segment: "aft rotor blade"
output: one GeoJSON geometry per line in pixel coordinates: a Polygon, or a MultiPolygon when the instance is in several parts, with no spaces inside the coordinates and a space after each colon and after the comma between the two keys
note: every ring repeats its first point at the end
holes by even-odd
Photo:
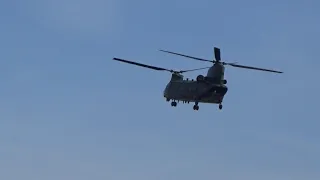
{"type": "Polygon", "coordinates": [[[244,68],[249,69],[258,70],[270,72],[278,73],[282,73],[284,72],[273,70],[267,69],[254,67],[241,65],[230,63],[226,64],[229,65],[230,65],[234,67],[244,68]]]}
{"type": "Polygon", "coordinates": [[[216,61],[220,61],[221,59],[221,53],[219,48],[215,47],[214,48],[214,54],[216,61]]]}
{"type": "Polygon", "coordinates": [[[160,50],[160,51],[172,54],[185,57],[190,58],[196,60],[210,62],[215,62],[215,61],[204,59],[191,56],[178,53],[164,50],[160,50]]]}
{"type": "Polygon", "coordinates": [[[153,66],[148,65],[144,64],[131,61],[117,58],[113,58],[113,60],[115,60],[123,62],[130,64],[136,65],[142,67],[149,68],[155,70],[163,71],[167,71],[172,72],[169,70],[164,68],[153,66]]]}
{"type": "Polygon", "coordinates": [[[210,68],[211,66],[210,67],[198,68],[196,69],[184,70],[179,71],[179,73],[190,72],[191,71],[195,71],[199,70],[206,69],[210,68]]]}

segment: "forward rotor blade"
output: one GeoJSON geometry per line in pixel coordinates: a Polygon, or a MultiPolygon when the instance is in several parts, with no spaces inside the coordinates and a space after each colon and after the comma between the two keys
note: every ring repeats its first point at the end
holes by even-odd
{"type": "Polygon", "coordinates": [[[249,69],[258,70],[270,72],[278,73],[282,73],[284,72],[273,70],[267,69],[254,67],[241,65],[231,63],[227,63],[227,65],[230,65],[234,67],[244,68],[249,69]]]}
{"type": "Polygon", "coordinates": [[[205,69],[207,69],[211,67],[210,65],[210,67],[198,68],[196,69],[184,70],[179,71],[179,73],[189,72],[194,71],[205,69]]]}
{"type": "Polygon", "coordinates": [[[215,47],[214,48],[214,53],[216,61],[220,61],[221,59],[221,53],[219,48],[215,47]]]}
{"type": "Polygon", "coordinates": [[[167,71],[171,72],[172,71],[164,68],[153,66],[148,65],[140,63],[135,62],[122,59],[117,58],[113,58],[113,60],[115,60],[123,62],[130,64],[136,65],[138,66],[147,68],[155,70],[163,71],[167,71]]]}
{"type": "Polygon", "coordinates": [[[204,59],[191,56],[178,53],[164,50],[160,50],[160,51],[172,54],[185,57],[197,60],[201,61],[210,62],[215,62],[215,61],[204,59]]]}

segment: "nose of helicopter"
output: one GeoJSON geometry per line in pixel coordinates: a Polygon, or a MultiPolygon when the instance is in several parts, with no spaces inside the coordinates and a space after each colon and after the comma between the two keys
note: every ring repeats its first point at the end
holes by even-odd
{"type": "Polygon", "coordinates": [[[168,88],[169,84],[167,84],[167,85],[163,91],[163,95],[166,99],[168,96],[168,88]]]}

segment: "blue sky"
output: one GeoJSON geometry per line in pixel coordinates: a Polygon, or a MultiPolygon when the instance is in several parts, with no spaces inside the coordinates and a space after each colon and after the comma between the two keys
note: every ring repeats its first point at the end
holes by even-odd
{"type": "MultiPolygon", "coordinates": [[[[57,179],[66,180],[74,179],[147,180],[195,179],[246,180],[260,179],[289,180],[307,179],[315,180],[320,178],[320,159],[318,95],[320,88],[318,82],[320,62],[319,48],[320,36],[319,13],[320,1],[279,0],[261,1],[246,0],[242,1],[230,0],[220,1],[204,0],[194,1],[170,0],[155,1],[139,0],[133,1],[117,0],[28,0],[5,0],[0,2],[0,46],[1,50],[0,61],[1,98],[0,105],[0,179],[51,180],[57,179]],[[226,74],[229,90],[224,102],[224,111],[219,111],[217,105],[200,104],[199,112],[192,111],[192,105],[179,104],[175,109],[162,97],[163,90],[170,77],[170,73],[154,71],[117,62],[111,60],[114,56],[169,68],[182,69],[203,67],[211,65],[162,53],[157,49],[165,49],[210,59],[213,55],[213,46],[220,47],[224,61],[281,70],[284,74],[275,74],[227,67],[226,74]]],[[[199,74],[207,74],[204,70],[185,74],[188,78],[194,78],[199,74]]]]}

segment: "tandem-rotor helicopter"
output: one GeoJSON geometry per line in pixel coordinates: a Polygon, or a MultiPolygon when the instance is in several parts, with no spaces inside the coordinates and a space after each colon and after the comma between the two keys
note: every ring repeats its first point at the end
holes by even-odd
{"type": "Polygon", "coordinates": [[[209,67],[200,68],[196,69],[184,70],[177,71],[159,67],[144,64],[122,59],[118,58],[112,58],[114,60],[135,65],[155,70],[162,71],[167,71],[172,73],[171,78],[165,88],[163,95],[167,102],[171,101],[171,106],[176,107],[178,102],[188,103],[192,102],[194,103],[193,110],[199,110],[199,103],[203,103],[218,104],[221,111],[222,107],[222,103],[225,96],[228,90],[227,81],[224,77],[225,70],[225,66],[228,65],[234,67],[250,69],[270,72],[277,73],[284,73],[280,71],[278,71],[248,66],[240,65],[236,63],[229,63],[221,61],[220,49],[218,47],[214,47],[214,54],[215,60],[210,60],[204,59],[169,51],[163,50],[159,50],[166,53],[177,55],[200,61],[210,62],[214,64],[209,67]],[[196,78],[196,80],[189,80],[188,78],[184,79],[183,73],[193,71],[200,70],[202,69],[209,69],[206,76],[200,74],[196,78]]]}

